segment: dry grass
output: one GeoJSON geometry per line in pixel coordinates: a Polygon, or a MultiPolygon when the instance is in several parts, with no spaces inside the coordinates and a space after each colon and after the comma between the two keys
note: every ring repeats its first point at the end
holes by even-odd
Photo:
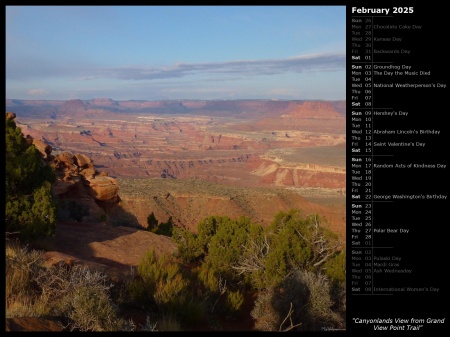
{"type": "Polygon", "coordinates": [[[109,290],[113,285],[108,282],[106,275],[90,270],[85,266],[76,265],[72,266],[61,264],[47,268],[42,267],[42,252],[30,249],[16,241],[6,241],[6,318],[23,317],[33,317],[58,316],[68,318],[70,323],[67,327],[69,330],[84,331],[118,331],[131,329],[131,325],[117,315],[117,308],[110,298],[109,290]]]}
{"type": "Polygon", "coordinates": [[[14,317],[39,316],[42,309],[40,306],[34,306],[37,296],[37,289],[34,280],[39,270],[39,266],[42,261],[42,253],[35,250],[29,250],[28,247],[22,245],[17,241],[9,239],[6,243],[6,254],[5,265],[6,273],[5,278],[6,282],[5,286],[6,306],[6,317],[14,317]]]}

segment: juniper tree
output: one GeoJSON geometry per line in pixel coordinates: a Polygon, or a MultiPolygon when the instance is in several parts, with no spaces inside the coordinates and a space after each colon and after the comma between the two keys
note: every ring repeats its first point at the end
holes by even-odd
{"type": "Polygon", "coordinates": [[[42,155],[33,144],[29,144],[23,135],[20,127],[17,127],[14,118],[6,117],[6,144],[5,148],[6,156],[6,172],[5,190],[6,204],[5,229],[6,233],[17,233],[20,238],[24,240],[30,240],[38,237],[54,235],[56,227],[56,205],[53,199],[51,185],[55,180],[54,170],[44,161],[42,155]]]}

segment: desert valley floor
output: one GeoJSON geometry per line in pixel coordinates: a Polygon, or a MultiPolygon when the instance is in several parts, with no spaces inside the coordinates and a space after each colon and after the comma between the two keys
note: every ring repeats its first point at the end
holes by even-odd
{"type": "Polygon", "coordinates": [[[87,101],[76,100],[62,101],[31,101],[7,100],[7,110],[17,114],[16,121],[23,133],[51,145],[54,153],[64,152],[81,153],[91,157],[96,168],[117,179],[120,198],[124,208],[145,227],[147,216],[153,211],[159,221],[166,221],[170,215],[177,225],[195,230],[196,224],[208,215],[249,216],[255,222],[268,225],[277,211],[300,207],[306,214],[317,213],[327,219],[326,225],[345,239],[345,101],[284,101],[262,100],[214,101],[115,101],[108,99],[95,99],[87,101]]]}

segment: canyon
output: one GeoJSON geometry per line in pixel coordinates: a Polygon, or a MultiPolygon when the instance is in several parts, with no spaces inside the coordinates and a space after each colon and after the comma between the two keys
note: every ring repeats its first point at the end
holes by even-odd
{"type": "Polygon", "coordinates": [[[248,216],[255,222],[268,225],[278,211],[300,208],[307,214],[316,213],[324,217],[328,226],[345,240],[345,196],[346,192],[345,125],[345,101],[214,100],[130,101],[115,101],[105,97],[88,100],[49,101],[6,99],[6,110],[16,113],[16,122],[24,134],[51,147],[54,155],[68,152],[91,158],[95,170],[103,172],[97,179],[115,179],[119,190],[121,214],[128,213],[128,217],[119,217],[116,208],[107,206],[108,216],[123,225],[125,221],[132,221],[137,226],[146,227],[146,218],[152,211],[161,223],[171,217],[176,225],[195,231],[197,223],[208,215],[248,216]]]}

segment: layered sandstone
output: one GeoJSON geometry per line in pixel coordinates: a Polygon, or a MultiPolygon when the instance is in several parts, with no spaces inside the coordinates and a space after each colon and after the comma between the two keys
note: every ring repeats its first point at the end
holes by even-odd
{"type": "MultiPolygon", "coordinates": [[[[178,219],[180,225],[192,228],[204,213],[193,216],[197,208],[212,211],[207,205],[213,205],[224,214],[256,215],[270,208],[264,218],[269,219],[277,207],[303,205],[301,202],[275,202],[266,198],[258,199],[262,207],[236,206],[236,199],[218,198],[208,190],[202,195],[181,193],[183,181],[191,179],[238,188],[280,188],[289,189],[328,206],[332,199],[345,200],[345,130],[345,102],[315,101],[238,100],[232,101],[180,100],[168,101],[116,101],[104,98],[81,101],[53,102],[47,104],[48,113],[41,113],[46,102],[6,101],[24,113],[17,121],[23,131],[51,146],[53,156],[65,153],[88,156],[96,166],[79,158],[69,162],[73,169],[65,172],[59,188],[65,189],[65,196],[81,193],[75,186],[82,186],[83,193],[89,191],[85,197],[108,211],[108,219],[119,219],[121,223],[138,223],[145,227],[146,217],[154,209],[162,222],[171,215],[178,219]],[[117,181],[136,178],[166,179],[177,182],[180,187],[174,188],[166,200],[150,190],[143,192],[157,197],[152,204],[123,192],[116,205],[131,208],[116,216],[106,200],[113,200],[116,193],[117,181]],[[70,185],[79,180],[82,184],[70,185]],[[267,207],[272,202],[275,207],[267,207]]],[[[335,218],[342,219],[343,207],[335,218]]]]}

